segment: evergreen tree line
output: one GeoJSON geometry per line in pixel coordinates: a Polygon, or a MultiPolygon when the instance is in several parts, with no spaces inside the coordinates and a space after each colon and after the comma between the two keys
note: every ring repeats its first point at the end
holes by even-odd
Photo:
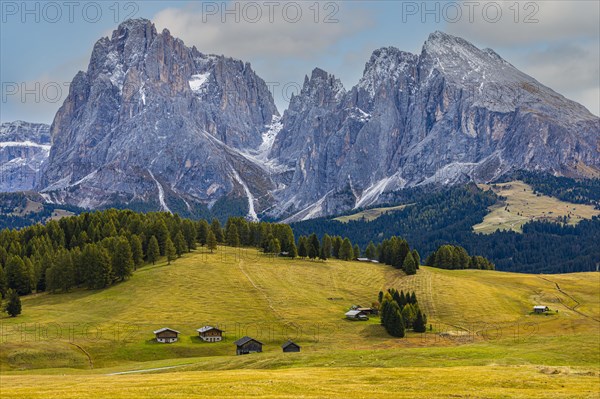
{"type": "Polygon", "coordinates": [[[380,304],[380,315],[381,323],[390,335],[401,338],[404,337],[407,329],[411,329],[416,332],[426,332],[427,317],[420,309],[415,292],[409,293],[399,292],[395,289],[391,288],[384,292],[380,291],[378,299],[380,304]]]}
{"type": "Polygon", "coordinates": [[[596,270],[596,264],[600,258],[600,217],[595,217],[590,220],[584,220],[574,226],[542,221],[535,221],[524,224],[522,233],[501,230],[491,234],[476,234],[471,227],[481,222],[488,212],[488,207],[496,202],[497,196],[490,191],[484,192],[471,185],[461,187],[455,187],[422,196],[407,196],[407,203],[416,203],[402,210],[385,214],[371,221],[351,221],[347,223],[326,219],[317,219],[291,224],[296,236],[309,232],[347,235],[355,244],[366,245],[371,241],[380,242],[394,235],[403,237],[426,258],[443,245],[460,245],[473,255],[483,256],[495,264],[496,270],[529,273],[566,273],[596,270]]]}
{"type": "Polygon", "coordinates": [[[12,288],[18,296],[47,291],[67,291],[75,286],[96,289],[104,288],[130,277],[135,269],[147,262],[153,264],[163,255],[169,263],[197,247],[198,243],[214,251],[219,243],[234,246],[242,245],[262,248],[266,252],[293,251],[295,246],[293,233],[289,225],[249,222],[240,217],[230,218],[223,229],[218,219],[194,221],[166,213],[152,213],[142,214],[127,210],[113,209],[64,218],[59,221],[51,221],[44,225],[39,224],[19,230],[0,230],[0,294],[4,299],[12,288]]]}
{"type": "Polygon", "coordinates": [[[427,257],[425,264],[429,266],[445,269],[473,269],[494,270],[495,266],[491,261],[481,256],[470,256],[466,250],[462,247],[457,245],[443,245],[427,257]]]}
{"type": "Polygon", "coordinates": [[[382,263],[393,266],[394,268],[401,269],[408,275],[416,274],[420,264],[420,256],[417,250],[411,250],[407,241],[399,237],[394,236],[389,239],[384,240],[376,248],[372,242],[370,242],[367,248],[367,252],[376,253],[378,257],[379,262],[382,263]]]}
{"type": "Polygon", "coordinates": [[[353,245],[350,239],[339,236],[331,236],[327,234],[323,235],[320,241],[314,232],[308,236],[301,236],[298,238],[297,251],[297,256],[303,258],[326,260],[332,258],[348,261],[361,257],[361,251],[358,245],[353,245]]]}
{"type": "Polygon", "coordinates": [[[598,209],[600,209],[600,179],[596,178],[592,179],[575,179],[567,177],[558,176],[554,176],[550,174],[538,172],[518,171],[512,176],[510,180],[521,180],[532,187],[535,194],[539,193],[573,203],[594,205],[598,209]]]}

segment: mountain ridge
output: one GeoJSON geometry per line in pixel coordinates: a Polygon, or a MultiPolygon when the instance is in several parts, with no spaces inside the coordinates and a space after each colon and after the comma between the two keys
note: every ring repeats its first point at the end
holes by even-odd
{"type": "Polygon", "coordinates": [[[197,204],[211,206],[223,198],[245,200],[249,219],[265,217],[292,221],[338,213],[351,209],[375,205],[392,192],[409,187],[491,181],[514,170],[541,170],[557,175],[584,177],[600,175],[598,119],[582,106],[545,87],[490,49],[479,49],[466,40],[438,31],[431,34],[417,55],[390,46],[375,49],[365,64],[362,78],[348,90],[336,76],[318,67],[306,76],[300,93],[292,96],[289,106],[281,116],[264,81],[244,61],[202,53],[173,37],[167,29],[159,33],[151,20],[126,20],[108,37],[101,38],[94,46],[87,71],[80,71],[74,79],[68,96],[50,128],[53,144],[36,187],[48,201],[90,208],[143,201],[161,210],[169,210],[175,203],[192,210],[197,204]]]}

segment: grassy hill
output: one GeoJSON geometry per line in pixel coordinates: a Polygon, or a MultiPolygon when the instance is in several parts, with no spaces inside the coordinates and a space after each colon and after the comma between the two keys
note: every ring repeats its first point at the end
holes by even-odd
{"type": "Polygon", "coordinates": [[[130,280],[101,291],[79,291],[57,295],[41,294],[23,298],[23,314],[16,319],[1,318],[0,362],[2,398],[67,398],[310,397],[370,398],[389,397],[521,397],[525,398],[598,397],[600,364],[600,274],[530,275],[472,270],[449,271],[423,267],[412,277],[385,265],[331,260],[326,262],[269,258],[251,249],[221,248],[213,255],[199,250],[168,265],[164,262],[138,270],[130,280]],[[351,304],[369,305],[376,297],[379,290],[392,287],[416,292],[434,330],[425,334],[410,333],[402,340],[387,336],[375,317],[365,323],[344,320],[343,314],[351,304]],[[264,353],[236,357],[233,341],[246,334],[265,342],[264,353]],[[218,325],[226,331],[224,342],[208,344],[197,339],[195,330],[206,324],[218,325]],[[169,345],[154,343],[152,330],[167,326],[181,331],[180,342],[169,345]],[[280,345],[290,337],[302,346],[301,354],[281,354],[280,345]],[[548,316],[529,314],[534,304],[547,304],[554,312],[548,316]]]}
{"type": "Polygon", "coordinates": [[[489,185],[482,184],[478,186],[484,190],[492,190],[506,199],[490,208],[490,213],[484,219],[482,223],[473,226],[474,232],[490,234],[497,230],[511,230],[520,232],[523,225],[530,221],[549,221],[553,222],[562,221],[562,217],[568,217],[568,224],[575,224],[584,219],[590,219],[594,216],[600,215],[600,210],[596,210],[592,205],[574,204],[560,200],[556,198],[540,194],[536,195],[530,186],[521,181],[512,181],[512,182],[489,185]]]}
{"type": "Polygon", "coordinates": [[[343,223],[347,223],[350,221],[362,220],[367,221],[371,221],[376,219],[382,215],[392,212],[402,210],[411,205],[410,203],[406,205],[402,205],[390,207],[385,207],[373,208],[369,209],[359,212],[353,214],[341,216],[332,219],[343,223]]]}

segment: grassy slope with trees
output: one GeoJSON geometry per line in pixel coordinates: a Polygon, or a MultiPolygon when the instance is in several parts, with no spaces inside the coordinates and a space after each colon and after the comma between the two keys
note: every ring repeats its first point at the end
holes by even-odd
{"type": "Polygon", "coordinates": [[[102,290],[77,289],[65,294],[38,294],[23,297],[23,314],[17,318],[3,318],[0,358],[3,398],[105,398],[172,397],[176,394],[188,397],[257,396],[296,397],[299,392],[309,397],[414,397],[415,392],[424,397],[466,396],[539,398],[594,397],[598,390],[600,352],[598,348],[600,311],[599,275],[595,273],[541,276],[478,270],[447,270],[423,267],[411,276],[386,265],[336,260],[318,261],[273,257],[250,248],[219,247],[213,255],[203,246],[169,264],[165,257],[138,269],[129,279],[102,290]],[[388,336],[376,317],[364,323],[345,320],[343,314],[351,304],[368,305],[377,299],[377,292],[390,287],[414,293],[433,330],[422,335],[409,331],[402,340],[388,336]],[[248,334],[265,342],[264,353],[246,356],[234,356],[233,340],[248,334]],[[219,324],[226,332],[224,342],[210,344],[199,341],[194,330],[205,324],[219,324]],[[152,331],[165,325],[183,332],[179,343],[168,345],[154,343],[152,331]],[[302,346],[301,354],[282,354],[279,345],[290,337],[302,346]],[[545,303],[558,312],[548,316],[530,315],[532,305],[545,303]],[[106,375],[114,373],[175,366],[148,374],[106,375]],[[59,337],[57,326],[65,327],[59,337]]]}
{"type": "Polygon", "coordinates": [[[475,234],[471,227],[483,222],[489,208],[500,200],[493,192],[480,190],[476,185],[471,185],[450,188],[428,193],[415,189],[402,194],[406,200],[415,205],[390,213],[384,214],[369,222],[356,220],[344,223],[328,219],[317,219],[291,224],[297,235],[314,232],[318,235],[326,232],[332,235],[344,234],[364,249],[370,241],[379,242],[395,235],[401,236],[425,258],[441,246],[446,244],[463,246],[471,255],[484,256],[492,261],[498,270],[532,273],[560,273],[596,270],[596,263],[600,257],[600,219],[596,217],[582,221],[575,226],[543,221],[536,221],[524,224],[521,233],[510,231],[498,231],[492,234],[475,234]]]}

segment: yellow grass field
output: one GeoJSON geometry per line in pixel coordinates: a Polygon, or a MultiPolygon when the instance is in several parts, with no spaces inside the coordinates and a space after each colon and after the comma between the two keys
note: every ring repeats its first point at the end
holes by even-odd
{"type": "Polygon", "coordinates": [[[23,314],[17,318],[0,318],[0,393],[2,398],[291,398],[478,397],[493,398],[597,398],[600,387],[600,274],[530,275],[474,270],[441,270],[422,266],[416,276],[408,276],[388,266],[361,262],[291,260],[268,257],[253,250],[222,247],[212,256],[201,249],[168,265],[164,261],[139,269],[130,280],[101,291],[76,291],[66,294],[41,294],[23,298],[23,314]],[[376,317],[366,322],[349,322],[342,316],[351,304],[370,305],[380,290],[390,287],[415,291],[433,329],[424,334],[410,333],[403,340],[387,336],[376,317]],[[263,353],[236,357],[233,341],[244,335],[254,336],[265,344],[263,353]],[[223,343],[205,343],[197,338],[195,330],[205,324],[218,325],[226,331],[223,343]],[[167,326],[181,331],[180,341],[173,344],[157,344],[151,331],[167,326]],[[280,346],[289,337],[302,346],[302,353],[282,353],[280,346]],[[531,307],[543,303],[552,309],[551,315],[531,315],[531,307]]]}
{"type": "Polygon", "coordinates": [[[484,190],[492,190],[497,194],[506,198],[506,200],[490,208],[490,212],[485,217],[482,223],[472,226],[475,232],[488,234],[498,230],[510,230],[521,232],[524,224],[530,221],[557,221],[566,215],[569,219],[568,224],[575,224],[584,219],[590,219],[594,216],[600,215],[600,211],[589,205],[567,203],[556,198],[543,195],[536,196],[530,186],[521,181],[511,182],[492,185],[480,184],[479,187],[484,190]]]}
{"type": "Polygon", "coordinates": [[[370,221],[374,220],[387,213],[390,213],[401,210],[413,204],[408,204],[404,205],[401,205],[390,207],[371,208],[354,214],[343,216],[338,217],[333,219],[339,221],[343,223],[347,223],[350,221],[354,221],[361,220],[370,221]]]}

